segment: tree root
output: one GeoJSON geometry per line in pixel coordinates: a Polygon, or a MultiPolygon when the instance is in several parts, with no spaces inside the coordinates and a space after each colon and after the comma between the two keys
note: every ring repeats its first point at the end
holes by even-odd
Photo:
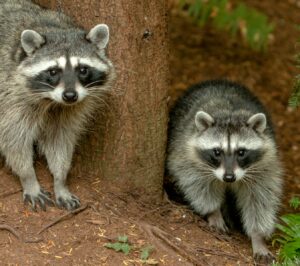
{"type": "Polygon", "coordinates": [[[3,198],[9,197],[8,196],[16,194],[22,191],[21,187],[20,189],[12,191],[5,192],[1,194],[0,195],[1,200],[3,198]]]}
{"type": "Polygon", "coordinates": [[[225,257],[227,257],[233,260],[237,260],[241,258],[238,256],[233,255],[229,253],[224,252],[219,250],[215,250],[201,247],[198,247],[196,250],[200,252],[209,254],[214,255],[225,257]]]}
{"type": "Polygon", "coordinates": [[[180,247],[175,244],[171,239],[174,237],[171,235],[159,228],[155,226],[148,224],[144,222],[141,222],[140,227],[149,237],[155,243],[157,247],[162,249],[169,253],[169,254],[177,260],[178,258],[177,256],[178,254],[191,263],[187,264],[184,265],[193,265],[204,266],[208,265],[207,261],[204,260],[204,258],[200,258],[193,256],[190,255],[188,251],[184,250],[187,248],[182,245],[180,247]]]}
{"type": "Polygon", "coordinates": [[[32,239],[28,239],[21,237],[20,233],[15,230],[14,228],[9,225],[5,224],[0,224],[0,230],[5,230],[11,233],[12,234],[18,239],[25,243],[37,243],[43,241],[43,239],[42,238],[32,239]]]}

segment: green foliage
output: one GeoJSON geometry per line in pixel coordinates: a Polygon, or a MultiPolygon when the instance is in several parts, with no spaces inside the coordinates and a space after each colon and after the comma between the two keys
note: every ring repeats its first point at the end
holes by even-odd
{"type": "MultiPolygon", "coordinates": [[[[104,244],[104,247],[115,250],[115,251],[125,253],[123,254],[128,255],[133,248],[134,250],[134,247],[128,243],[128,237],[125,235],[122,236],[118,236],[117,241],[113,243],[108,243],[104,244]]],[[[156,265],[159,263],[155,260],[149,259],[151,253],[154,249],[154,247],[149,245],[139,249],[138,250],[140,253],[140,261],[143,263],[151,265],[156,265]]]]}
{"type": "Polygon", "coordinates": [[[132,248],[132,247],[128,242],[128,238],[125,234],[124,236],[120,236],[118,237],[118,241],[114,243],[106,243],[104,246],[110,249],[113,249],[118,252],[122,252],[126,255],[129,254],[129,253],[132,248]]]}
{"type": "Polygon", "coordinates": [[[189,15],[195,19],[200,26],[204,26],[210,19],[216,28],[228,30],[234,37],[238,32],[243,37],[250,47],[256,50],[266,50],[270,35],[273,30],[273,26],[268,21],[267,17],[263,14],[253,9],[248,7],[242,3],[239,3],[235,8],[231,8],[231,4],[229,0],[181,0],[180,4],[183,8],[187,3],[189,15]]]}
{"type": "Polygon", "coordinates": [[[290,206],[294,208],[295,209],[299,208],[300,206],[300,198],[296,196],[294,196],[294,198],[293,196],[289,202],[290,206]]]}
{"type": "Polygon", "coordinates": [[[298,107],[299,105],[300,107],[300,75],[298,75],[295,80],[294,83],[294,89],[292,94],[289,100],[289,105],[294,108],[298,107]]]}
{"type": "Polygon", "coordinates": [[[141,254],[140,256],[141,260],[148,260],[148,259],[150,255],[153,250],[153,247],[151,246],[147,246],[141,249],[141,254]]]}
{"type": "MultiPolygon", "coordinates": [[[[288,214],[284,215],[280,218],[283,224],[277,224],[276,226],[280,233],[275,236],[273,243],[279,243],[281,246],[279,256],[281,262],[282,263],[278,265],[300,265],[300,212],[295,214],[288,214]]],[[[300,201],[298,197],[293,197],[290,202],[291,206],[298,209],[300,201]]]]}
{"type": "MultiPolygon", "coordinates": [[[[293,92],[289,100],[289,105],[294,108],[300,106],[300,75],[299,75],[295,77],[293,88],[293,92]]],[[[300,67],[300,54],[299,54],[296,59],[298,64],[298,67],[300,67]]]]}
{"type": "Polygon", "coordinates": [[[128,237],[125,235],[121,236],[118,236],[118,241],[124,243],[128,243],[128,237]]]}

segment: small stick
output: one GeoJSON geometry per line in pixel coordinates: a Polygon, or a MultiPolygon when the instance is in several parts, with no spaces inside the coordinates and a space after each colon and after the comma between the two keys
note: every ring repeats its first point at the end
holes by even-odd
{"type": "Polygon", "coordinates": [[[239,257],[228,253],[217,250],[207,249],[209,248],[198,247],[196,250],[200,252],[207,253],[214,255],[220,256],[224,256],[234,260],[239,259],[239,257]]]}
{"type": "Polygon", "coordinates": [[[59,217],[52,222],[48,224],[44,227],[37,233],[38,235],[40,234],[49,228],[62,221],[66,219],[68,219],[87,209],[90,206],[87,204],[79,208],[71,211],[66,214],[63,215],[59,217]]]}
{"type": "Polygon", "coordinates": [[[20,189],[13,191],[3,192],[5,193],[0,194],[0,198],[4,198],[8,196],[16,194],[22,191],[21,187],[20,189]]]}
{"type": "Polygon", "coordinates": [[[0,224],[0,230],[4,230],[8,231],[16,237],[16,238],[20,240],[21,238],[20,234],[12,227],[6,224],[0,224]]]}
{"type": "Polygon", "coordinates": [[[25,243],[37,243],[42,241],[43,240],[42,238],[32,239],[23,239],[17,231],[12,227],[6,224],[0,224],[0,230],[4,230],[8,231],[12,234],[18,239],[24,242],[25,243]]]}

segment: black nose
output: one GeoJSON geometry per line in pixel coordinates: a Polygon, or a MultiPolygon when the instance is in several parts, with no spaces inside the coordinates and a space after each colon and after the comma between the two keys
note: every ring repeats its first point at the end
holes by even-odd
{"type": "Polygon", "coordinates": [[[223,179],[225,182],[229,182],[230,183],[235,181],[236,179],[236,177],[232,174],[225,174],[223,178],[223,179]]]}
{"type": "Polygon", "coordinates": [[[62,97],[65,102],[72,103],[76,101],[78,99],[78,95],[76,91],[72,90],[73,91],[69,90],[71,91],[64,91],[62,97]]]}

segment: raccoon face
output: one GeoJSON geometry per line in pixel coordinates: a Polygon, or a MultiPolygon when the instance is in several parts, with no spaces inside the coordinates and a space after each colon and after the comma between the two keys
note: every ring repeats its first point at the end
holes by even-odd
{"type": "Polygon", "coordinates": [[[201,163],[206,165],[213,176],[222,181],[231,183],[245,178],[249,175],[255,173],[255,164],[261,160],[264,154],[265,149],[264,144],[265,141],[262,135],[266,128],[266,118],[263,113],[259,113],[252,116],[242,124],[240,120],[236,125],[233,121],[228,122],[224,121],[219,124],[207,113],[201,111],[196,114],[195,121],[198,132],[197,138],[193,141],[197,156],[201,163]]]}
{"type": "Polygon", "coordinates": [[[112,68],[112,64],[105,56],[104,49],[106,48],[109,38],[109,32],[108,27],[104,24],[100,24],[91,29],[88,35],[81,31],[73,32],[68,31],[42,35],[32,30],[26,30],[22,32],[21,39],[21,45],[25,55],[18,68],[20,72],[26,79],[27,86],[33,93],[38,94],[43,98],[50,99],[55,102],[68,105],[77,103],[89,96],[92,97],[102,92],[106,89],[106,84],[110,78],[112,68]]]}

